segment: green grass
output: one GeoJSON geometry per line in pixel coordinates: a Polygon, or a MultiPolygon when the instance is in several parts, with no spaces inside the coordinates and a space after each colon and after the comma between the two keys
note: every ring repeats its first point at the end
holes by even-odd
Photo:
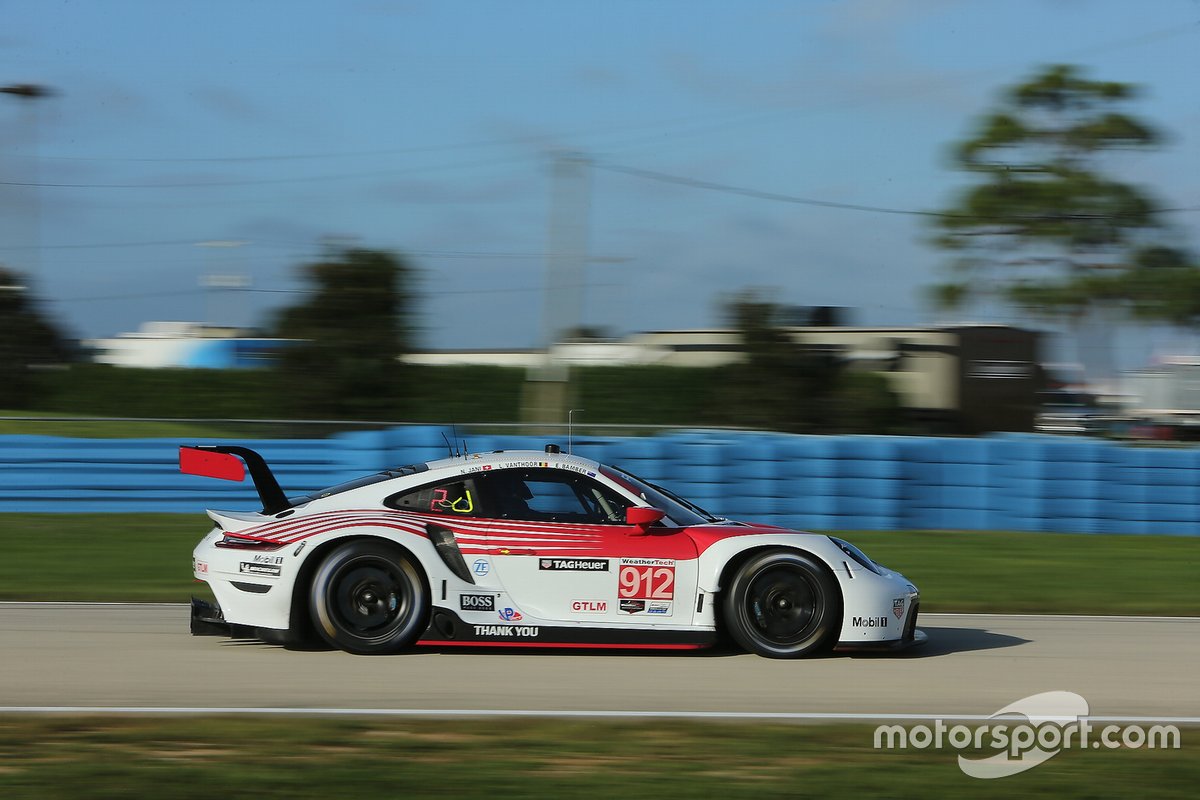
{"type": "Polygon", "coordinates": [[[881,563],[906,575],[922,589],[922,610],[942,611],[1109,614],[1200,615],[1200,595],[1196,591],[1195,569],[1200,562],[1200,538],[1194,537],[978,532],[871,532],[841,534],[881,563]]]}
{"type": "Polygon", "coordinates": [[[0,717],[0,794],[12,798],[258,797],[314,798],[360,796],[564,798],[602,796],[625,798],[700,797],[724,798],[997,797],[1044,795],[1058,797],[1193,797],[1200,775],[1195,728],[1182,731],[1182,750],[1066,750],[1031,771],[999,780],[981,781],[962,774],[951,750],[874,750],[871,725],[780,725],[651,721],[628,722],[515,719],[493,720],[192,718],[19,717],[0,717]]]}
{"type": "Polygon", "coordinates": [[[20,417],[25,419],[0,419],[0,435],[36,435],[81,438],[189,438],[222,437],[238,435],[245,436],[247,431],[238,432],[238,426],[229,424],[222,425],[203,423],[137,421],[112,421],[100,419],[86,419],[86,414],[74,419],[61,419],[74,415],[0,409],[0,417],[20,417]]]}
{"type": "Polygon", "coordinates": [[[193,583],[190,552],[212,525],[202,513],[192,515],[162,514],[103,515],[87,514],[0,514],[0,600],[141,601],[185,602],[200,584],[193,583]]]}
{"type": "MultiPolygon", "coordinates": [[[[965,532],[858,532],[843,534],[880,562],[905,574],[921,588],[923,611],[1200,615],[1200,594],[1195,593],[1195,567],[1200,561],[1200,538],[965,532]]],[[[0,600],[184,601],[197,589],[190,572],[190,551],[209,528],[208,520],[200,513],[184,515],[160,514],[110,515],[0,514],[0,600]]]]}

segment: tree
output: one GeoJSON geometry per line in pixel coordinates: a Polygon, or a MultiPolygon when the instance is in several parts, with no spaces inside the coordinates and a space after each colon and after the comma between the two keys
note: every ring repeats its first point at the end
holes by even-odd
{"type": "Polygon", "coordinates": [[[751,290],[734,295],[725,305],[728,324],[739,332],[744,360],[725,369],[722,391],[718,413],[720,422],[775,430],[822,433],[849,432],[884,432],[897,427],[902,410],[883,377],[851,372],[833,351],[799,344],[787,329],[786,321],[791,310],[765,300],[751,290]]]}
{"type": "Polygon", "coordinates": [[[1135,318],[1167,323],[1174,326],[1195,328],[1200,325],[1200,270],[1187,252],[1172,247],[1159,246],[1145,248],[1136,253],[1131,267],[1119,273],[1092,278],[1088,287],[1088,294],[1128,308],[1135,318]]]}
{"type": "Polygon", "coordinates": [[[951,280],[934,288],[933,299],[940,307],[953,308],[990,293],[1018,306],[1077,318],[1091,307],[1124,300],[1118,296],[1125,281],[1112,278],[1133,269],[1162,246],[1158,240],[1165,232],[1156,203],[1139,188],[1106,175],[1101,168],[1118,152],[1148,148],[1162,139],[1149,125],[1121,111],[1137,94],[1130,84],[1089,80],[1074,66],[1061,65],[1044,68],[1030,80],[1008,90],[997,108],[980,120],[970,137],[955,146],[956,164],[979,179],[936,217],[937,244],[955,254],[951,280]]]}
{"type": "Polygon", "coordinates": [[[41,387],[36,375],[36,369],[65,363],[73,359],[74,349],[54,323],[40,311],[23,278],[17,273],[0,266],[0,408],[33,409],[42,398],[41,387]]]}
{"type": "Polygon", "coordinates": [[[395,419],[403,389],[401,356],[409,351],[411,338],[412,271],[403,259],[387,252],[365,249],[351,249],[329,255],[304,269],[315,289],[307,301],[282,311],[274,330],[276,336],[297,341],[282,352],[278,366],[283,405],[293,413],[316,418],[395,419]]]}

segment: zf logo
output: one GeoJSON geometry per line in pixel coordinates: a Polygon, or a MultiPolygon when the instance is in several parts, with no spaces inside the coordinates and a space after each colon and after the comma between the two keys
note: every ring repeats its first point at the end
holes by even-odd
{"type": "Polygon", "coordinates": [[[471,594],[464,594],[460,596],[460,610],[479,611],[495,611],[495,595],[471,594]]]}

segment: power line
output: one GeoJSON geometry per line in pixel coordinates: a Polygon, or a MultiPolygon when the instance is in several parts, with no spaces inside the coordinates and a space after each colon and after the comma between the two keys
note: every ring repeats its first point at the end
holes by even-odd
{"type": "Polygon", "coordinates": [[[238,186],[295,184],[367,178],[376,178],[443,170],[492,166],[528,160],[534,156],[527,154],[465,162],[421,166],[399,169],[344,173],[332,173],[299,177],[246,179],[226,179],[206,181],[183,181],[108,183],[82,183],[15,181],[0,181],[0,186],[44,188],[102,189],[169,189],[192,188],[225,188],[238,186]]]}
{"type": "Polygon", "coordinates": [[[275,154],[205,157],[122,157],[90,156],[41,156],[42,160],[70,162],[132,163],[249,163],[371,157],[480,149],[508,146],[550,146],[553,142],[583,136],[599,136],[618,135],[670,126],[721,123],[728,120],[751,121],[763,115],[779,113],[778,108],[764,111],[722,113],[681,116],[649,123],[644,122],[587,128],[535,135],[505,137],[447,144],[335,152],[275,154]]]}
{"type": "MultiPolygon", "coordinates": [[[[165,240],[148,240],[115,242],[77,243],[12,246],[0,246],[0,250],[13,251],[36,249],[51,250],[127,248],[165,246],[195,246],[204,241],[202,237],[187,239],[165,240]]],[[[311,246],[312,243],[290,242],[277,242],[257,240],[251,243],[256,246],[277,247],[282,247],[286,248],[311,246]]]]}
{"type": "MultiPolygon", "coordinates": [[[[648,141],[680,135],[687,135],[760,121],[762,117],[779,115],[806,110],[802,108],[777,108],[757,111],[681,116],[649,123],[638,123],[589,128],[537,135],[492,138],[458,143],[346,151],[194,157],[45,156],[39,158],[48,161],[122,163],[255,163],[388,156],[491,148],[505,146],[539,144],[581,136],[618,135],[629,132],[646,131],[683,125],[681,130],[645,134],[648,141]]],[[[1142,45],[1160,40],[1194,33],[1200,30],[1200,19],[1114,39],[1066,51],[1062,56],[1071,57],[1142,45]]],[[[1010,68],[1006,66],[967,71],[966,75],[995,72],[1010,68]]],[[[619,148],[642,140],[617,143],[619,148]]]]}
{"type": "MultiPolygon", "coordinates": [[[[37,246],[28,245],[16,246],[0,246],[0,251],[19,251],[36,249],[47,250],[72,250],[134,248],[169,246],[197,246],[202,240],[198,238],[186,239],[52,244],[37,246]]],[[[442,259],[485,260],[541,260],[551,255],[545,252],[475,251],[423,249],[399,249],[403,256],[442,259]]],[[[277,248],[298,248],[319,247],[321,242],[307,242],[265,241],[256,239],[247,245],[277,248]]],[[[611,262],[625,260],[616,257],[598,257],[590,260],[611,262]]],[[[239,262],[249,262],[259,260],[251,255],[235,259],[239,262]]],[[[229,263],[231,259],[223,257],[219,259],[222,264],[229,263]]],[[[197,253],[197,260],[205,258],[197,253]]]]}
{"type": "Polygon", "coordinates": [[[771,201],[838,209],[899,215],[922,216],[945,216],[937,212],[925,211],[846,203],[791,195],[742,187],[710,181],[680,176],[644,169],[597,161],[592,163],[598,168],[658,182],[705,190],[738,195],[771,201]]]}
{"type": "MultiPolygon", "coordinates": [[[[190,289],[152,292],[129,293],[104,296],[96,296],[61,298],[49,298],[52,302],[65,303],[133,300],[177,296],[194,296],[214,290],[203,288],[188,288],[190,289]]],[[[534,287],[517,287],[452,290],[420,290],[418,294],[436,296],[459,295],[541,293],[545,288],[541,286],[534,287]]],[[[307,289],[290,289],[238,287],[218,290],[225,292],[260,294],[314,294],[317,290],[307,289]]],[[[594,288],[619,286],[623,284],[609,282],[603,283],[585,283],[586,286],[594,288]]]]}
{"type": "MultiPolygon", "coordinates": [[[[953,213],[849,203],[791,195],[743,187],[599,161],[593,161],[594,166],[601,169],[663,183],[772,201],[826,208],[882,214],[935,218],[1013,221],[1078,219],[1077,220],[1117,218],[1125,215],[1111,214],[1068,213],[1049,215],[1015,215],[1001,217],[953,213]]],[[[1200,206],[1153,209],[1158,213],[1175,213],[1200,211],[1200,206]]]]}

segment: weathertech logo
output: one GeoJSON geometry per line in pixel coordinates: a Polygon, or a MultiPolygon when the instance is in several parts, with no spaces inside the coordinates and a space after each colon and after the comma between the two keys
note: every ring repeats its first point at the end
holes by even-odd
{"type": "Polygon", "coordinates": [[[541,558],[539,562],[539,570],[546,571],[582,571],[593,572],[609,570],[609,561],[605,559],[573,559],[541,558]]]}

